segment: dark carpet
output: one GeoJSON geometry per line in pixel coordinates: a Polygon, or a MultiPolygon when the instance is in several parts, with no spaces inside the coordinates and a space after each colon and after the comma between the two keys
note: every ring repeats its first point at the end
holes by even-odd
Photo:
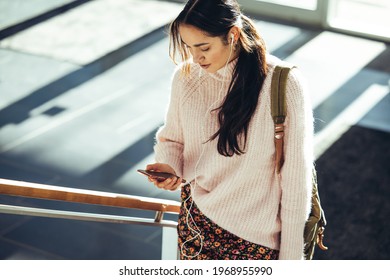
{"type": "Polygon", "coordinates": [[[390,134],[385,132],[365,128],[354,125],[350,130],[345,133],[338,141],[317,160],[318,181],[321,200],[324,209],[328,224],[325,231],[325,239],[324,244],[329,247],[329,251],[322,251],[317,248],[313,259],[322,260],[377,260],[390,259],[390,167],[389,163],[390,157],[390,134]]]}

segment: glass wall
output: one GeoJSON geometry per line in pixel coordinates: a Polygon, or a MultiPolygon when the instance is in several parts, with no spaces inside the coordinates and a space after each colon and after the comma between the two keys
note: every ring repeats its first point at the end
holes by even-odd
{"type": "Polygon", "coordinates": [[[305,0],[301,1],[291,0],[264,0],[261,2],[266,2],[276,4],[298,8],[303,9],[312,10],[316,10],[317,8],[317,0],[305,0]]]}
{"type": "Polygon", "coordinates": [[[336,30],[348,33],[357,34],[364,37],[390,42],[390,0],[238,0],[244,10],[263,16],[268,17],[325,28],[331,30],[336,30]]]}
{"type": "Polygon", "coordinates": [[[356,33],[370,35],[379,39],[382,38],[389,40],[390,36],[390,0],[330,0],[329,4],[327,22],[329,26],[337,29],[346,30],[356,33]]]}
{"type": "Polygon", "coordinates": [[[268,17],[304,23],[312,25],[320,26],[323,20],[321,15],[323,7],[322,6],[324,2],[321,0],[237,0],[244,9],[244,11],[253,13],[268,17]]]}

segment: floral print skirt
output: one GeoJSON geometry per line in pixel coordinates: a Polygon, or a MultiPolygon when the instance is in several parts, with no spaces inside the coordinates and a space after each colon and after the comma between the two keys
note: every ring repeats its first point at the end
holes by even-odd
{"type": "Polygon", "coordinates": [[[274,260],[278,259],[279,251],[257,244],[245,240],[235,235],[220,227],[203,214],[192,200],[191,193],[191,186],[188,184],[181,187],[181,206],[177,230],[179,238],[178,243],[181,260],[270,260],[274,260]]]}

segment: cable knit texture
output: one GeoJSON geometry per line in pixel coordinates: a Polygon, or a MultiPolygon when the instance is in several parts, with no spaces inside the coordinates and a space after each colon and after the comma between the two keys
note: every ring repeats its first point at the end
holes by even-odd
{"type": "Polygon", "coordinates": [[[218,129],[217,111],[212,110],[222,105],[237,59],[213,74],[208,73],[195,64],[191,64],[191,72],[189,76],[184,75],[178,67],[173,76],[171,97],[164,126],[159,129],[155,149],[156,161],[171,165],[179,176],[193,182],[192,196],[200,210],[213,221],[230,232],[252,242],[280,250],[279,259],[303,259],[303,234],[305,222],[310,210],[311,184],[311,173],[313,161],[313,118],[310,97],[307,93],[304,80],[296,68],[289,73],[287,85],[287,113],[284,146],[285,162],[280,174],[276,175],[274,161],[275,148],[274,143],[274,126],[270,109],[271,76],[274,68],[279,59],[267,54],[268,73],[260,93],[257,108],[249,126],[247,143],[245,152],[242,156],[224,157],[217,152],[217,140],[206,142],[218,129]]]}

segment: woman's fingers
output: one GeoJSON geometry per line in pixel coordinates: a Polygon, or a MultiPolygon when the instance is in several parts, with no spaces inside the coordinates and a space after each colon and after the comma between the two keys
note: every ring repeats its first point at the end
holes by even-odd
{"type": "Polygon", "coordinates": [[[167,187],[168,189],[170,185],[171,186],[172,183],[175,182],[175,178],[169,178],[163,181],[158,183],[158,187],[161,188],[166,189],[167,187]]]}
{"type": "Polygon", "coordinates": [[[170,165],[162,163],[152,163],[154,164],[149,164],[146,166],[146,170],[151,170],[155,171],[164,172],[175,174],[176,174],[175,171],[170,165]]]}
{"type": "Polygon", "coordinates": [[[177,181],[176,182],[170,190],[172,191],[176,190],[180,187],[182,179],[181,178],[177,178],[177,181]]]}
{"type": "MultiPolygon", "coordinates": [[[[169,178],[162,181],[152,177],[153,176],[149,176],[148,178],[149,182],[151,182],[157,187],[161,189],[174,191],[175,190],[180,186],[182,179],[175,176],[173,176],[169,178]]],[[[154,164],[149,164],[146,166],[146,170],[151,170],[161,172],[165,172],[170,173],[176,175],[175,171],[172,167],[167,164],[161,163],[152,163],[154,164]]]]}
{"type": "Polygon", "coordinates": [[[157,187],[165,190],[170,190],[172,191],[177,189],[180,184],[181,180],[181,179],[176,177],[172,177],[172,178],[167,179],[162,182],[157,182],[157,184],[155,184],[157,187]]]}
{"type": "Polygon", "coordinates": [[[161,164],[155,163],[153,164],[149,164],[146,166],[146,170],[152,170],[159,171],[159,166],[160,168],[161,164]]]}

